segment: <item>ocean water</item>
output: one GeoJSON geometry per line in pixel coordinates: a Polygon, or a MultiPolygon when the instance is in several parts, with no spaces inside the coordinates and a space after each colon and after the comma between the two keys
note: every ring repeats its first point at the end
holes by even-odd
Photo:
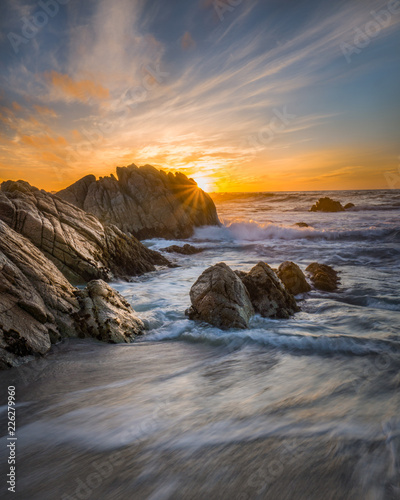
{"type": "MultiPolygon", "coordinates": [[[[17,392],[17,498],[43,500],[88,498],[99,499],[314,499],[385,500],[400,499],[400,190],[383,191],[226,194],[214,195],[223,227],[201,227],[188,242],[205,250],[194,256],[169,255],[180,267],[160,270],[132,280],[112,285],[130,301],[148,327],[147,334],[131,345],[107,345],[87,340],[68,340],[54,347],[48,357],[0,374],[3,385],[15,384],[17,392]],[[340,273],[341,287],[334,294],[315,290],[297,298],[302,311],[287,321],[254,317],[248,330],[223,331],[206,324],[189,321],[183,313],[189,305],[189,289],[204,269],[222,260],[235,269],[248,270],[261,260],[275,267],[287,259],[296,262],[303,270],[313,261],[331,265],[340,273]],[[326,195],[357,207],[342,213],[314,213],[307,210],[320,197],[326,195]],[[295,222],[306,222],[310,227],[298,228],[295,222]]],[[[148,239],[145,244],[154,249],[184,242],[148,239]]],[[[2,437],[0,454],[3,458],[6,441],[2,437]]],[[[6,407],[0,408],[3,423],[6,407]]]]}

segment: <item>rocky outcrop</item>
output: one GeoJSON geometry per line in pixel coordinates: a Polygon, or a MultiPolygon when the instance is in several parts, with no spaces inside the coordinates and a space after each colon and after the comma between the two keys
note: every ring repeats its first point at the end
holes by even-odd
{"type": "Polygon", "coordinates": [[[319,211],[326,212],[338,212],[347,210],[356,206],[352,203],[349,203],[344,206],[338,201],[333,200],[329,197],[325,197],[320,199],[311,207],[310,211],[315,212],[319,211]]]}
{"type": "Polygon", "coordinates": [[[117,292],[113,291],[106,283],[97,281],[89,283],[87,289],[83,291],[75,289],[57,268],[31,241],[14,231],[4,222],[0,221],[0,369],[18,365],[25,356],[46,354],[52,344],[66,337],[91,337],[111,342],[130,341],[143,327],[132,309],[117,292]]]}
{"type": "Polygon", "coordinates": [[[312,263],[306,268],[306,272],[310,273],[310,278],[315,288],[324,291],[335,291],[338,287],[340,280],[336,271],[330,266],[323,264],[316,263],[312,263]]]}
{"type": "Polygon", "coordinates": [[[76,293],[80,306],[80,310],[75,316],[77,323],[79,332],[81,336],[96,338],[98,340],[110,343],[116,343],[131,342],[138,335],[142,334],[145,328],[143,323],[135,314],[129,303],[117,292],[111,288],[108,284],[101,280],[94,280],[89,282],[85,289],[76,293]]]}
{"type": "Polygon", "coordinates": [[[311,288],[304,274],[297,264],[289,261],[285,261],[278,267],[277,275],[281,281],[282,281],[286,288],[291,294],[296,295],[300,293],[304,293],[309,292],[311,288]]]}
{"type": "Polygon", "coordinates": [[[192,287],[190,291],[191,306],[186,312],[190,319],[202,320],[222,329],[237,328],[243,329],[248,327],[251,318],[254,312],[248,293],[240,278],[224,263],[218,263],[204,271],[192,287]]]}
{"type": "Polygon", "coordinates": [[[310,227],[307,223],[303,222],[298,222],[293,225],[303,228],[310,227]]]}
{"type": "Polygon", "coordinates": [[[139,168],[133,164],[128,167],[117,167],[117,178],[113,175],[96,180],[94,176],[87,176],[65,189],[57,193],[59,197],[94,215],[104,223],[113,224],[126,233],[130,233],[140,239],[159,237],[173,239],[190,237],[193,233],[195,227],[206,225],[220,225],[214,203],[208,194],[199,188],[194,180],[188,178],[182,173],[167,173],[148,165],[139,168]]]}
{"type": "Polygon", "coordinates": [[[104,226],[97,218],[51,194],[31,186],[25,181],[8,181],[1,184],[0,199],[0,218],[17,232],[26,237],[50,259],[72,283],[86,282],[95,279],[103,279],[107,281],[117,278],[128,279],[132,276],[155,270],[155,265],[169,265],[168,260],[160,254],[147,248],[132,235],[127,235],[114,226],[104,226]]]}
{"type": "Polygon", "coordinates": [[[240,273],[240,277],[246,288],[249,294],[251,302],[256,312],[260,314],[264,317],[277,318],[288,318],[299,310],[293,295],[287,291],[285,287],[273,270],[265,262],[260,262],[247,273],[240,273]]]}
{"type": "Polygon", "coordinates": [[[195,247],[189,244],[186,244],[182,246],[174,245],[164,248],[160,249],[160,251],[163,251],[169,253],[178,253],[184,255],[192,255],[200,253],[204,251],[204,249],[195,247]]]}

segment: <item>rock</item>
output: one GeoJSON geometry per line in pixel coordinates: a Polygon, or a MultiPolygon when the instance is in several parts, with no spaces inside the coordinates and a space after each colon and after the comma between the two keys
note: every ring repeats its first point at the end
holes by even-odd
{"type": "Polygon", "coordinates": [[[214,203],[209,195],[202,191],[193,180],[178,172],[174,174],[165,172],[148,165],[139,168],[133,164],[128,167],[117,167],[117,179],[113,175],[95,180],[94,176],[87,176],[62,191],[58,192],[59,197],[96,216],[104,223],[113,224],[126,233],[130,233],[140,239],[159,237],[173,239],[181,239],[190,237],[193,233],[195,227],[206,225],[220,225],[214,203]]]}
{"type": "Polygon", "coordinates": [[[352,208],[356,206],[352,203],[347,203],[344,207],[345,210],[351,209],[352,208]]]}
{"type": "Polygon", "coordinates": [[[182,246],[174,245],[164,248],[160,249],[160,251],[162,251],[170,253],[178,253],[184,255],[192,255],[203,252],[205,250],[202,248],[197,248],[189,244],[186,244],[182,246]]]}
{"type": "Polygon", "coordinates": [[[49,193],[31,186],[23,181],[8,181],[1,184],[0,199],[0,218],[14,230],[26,237],[50,259],[72,283],[80,283],[96,279],[111,280],[115,278],[128,279],[132,276],[155,270],[155,265],[169,265],[168,260],[160,254],[147,248],[133,236],[125,234],[114,226],[104,226],[97,218],[49,193]]]}
{"type": "Polygon", "coordinates": [[[273,270],[265,262],[260,262],[250,270],[250,272],[244,275],[241,274],[241,279],[245,286],[249,294],[251,302],[256,312],[260,314],[264,317],[279,318],[289,318],[291,315],[300,310],[292,294],[288,292],[283,284],[273,270]]]}
{"type": "Polygon", "coordinates": [[[310,278],[315,288],[325,291],[334,291],[338,288],[338,284],[340,280],[336,271],[331,267],[327,265],[323,264],[316,263],[312,263],[306,268],[306,272],[310,273],[310,278]]]}
{"type": "Polygon", "coordinates": [[[321,198],[311,207],[310,211],[315,212],[319,211],[326,212],[335,212],[344,211],[344,208],[339,201],[335,201],[328,197],[323,197],[325,198],[321,198]]]}
{"type": "Polygon", "coordinates": [[[303,222],[298,222],[294,224],[295,226],[302,227],[310,227],[307,223],[303,222]]]}
{"type": "Polygon", "coordinates": [[[78,329],[83,336],[92,337],[104,342],[113,343],[131,342],[136,335],[142,334],[145,328],[143,323],[135,314],[129,303],[116,291],[111,288],[108,284],[101,280],[92,280],[84,290],[76,293],[81,307],[80,311],[74,316],[79,325],[78,329]]]}
{"type": "Polygon", "coordinates": [[[186,312],[190,319],[202,320],[222,329],[237,328],[244,329],[248,327],[251,318],[254,312],[248,293],[240,278],[224,263],[218,263],[204,271],[192,287],[190,291],[191,306],[186,312]]]}
{"type": "Polygon", "coordinates": [[[278,270],[277,275],[291,294],[296,295],[300,293],[304,293],[308,292],[312,289],[309,284],[306,280],[305,276],[297,264],[289,261],[285,261],[279,266],[278,270]]]}
{"type": "Polygon", "coordinates": [[[136,316],[132,308],[121,296],[102,281],[89,282],[85,291],[78,290],[71,285],[55,265],[29,240],[13,230],[6,224],[0,220],[0,369],[16,366],[28,356],[45,354],[50,348],[51,344],[67,337],[90,337],[111,342],[128,342],[143,329],[143,324],[136,316]]]}

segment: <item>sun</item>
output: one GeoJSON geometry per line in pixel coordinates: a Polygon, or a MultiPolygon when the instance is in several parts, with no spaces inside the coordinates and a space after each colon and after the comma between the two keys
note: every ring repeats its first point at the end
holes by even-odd
{"type": "Polygon", "coordinates": [[[213,180],[208,177],[203,177],[199,176],[194,178],[199,188],[201,188],[203,191],[208,192],[212,191],[214,186],[213,180]]]}

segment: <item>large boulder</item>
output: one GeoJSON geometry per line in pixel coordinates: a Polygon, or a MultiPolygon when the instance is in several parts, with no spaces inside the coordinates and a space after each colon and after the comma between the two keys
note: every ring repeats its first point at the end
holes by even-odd
{"type": "Polygon", "coordinates": [[[338,201],[332,200],[332,199],[328,197],[324,197],[322,198],[321,198],[311,207],[310,211],[315,212],[319,211],[326,212],[338,212],[343,211],[345,210],[341,203],[338,201]]]}
{"type": "Polygon", "coordinates": [[[244,329],[248,327],[250,319],[255,314],[247,291],[240,278],[236,275],[234,271],[224,263],[218,263],[204,271],[192,287],[190,291],[191,306],[186,312],[190,319],[202,320],[222,329],[237,328],[244,329]]]}
{"type": "Polygon", "coordinates": [[[115,278],[128,279],[132,276],[155,270],[155,265],[169,265],[168,260],[160,254],[147,248],[133,236],[125,234],[115,226],[105,226],[96,217],[45,191],[36,188],[23,181],[8,181],[2,183],[0,194],[0,218],[13,229],[30,240],[38,248],[56,265],[71,282],[78,283],[98,279],[111,280],[115,278]]]}
{"type": "Polygon", "coordinates": [[[184,255],[192,255],[200,253],[204,251],[204,249],[195,247],[189,244],[186,244],[182,246],[174,245],[172,245],[168,247],[160,249],[160,251],[163,251],[169,253],[176,253],[184,255]]]}
{"type": "Polygon", "coordinates": [[[336,271],[329,265],[321,264],[315,262],[309,265],[306,269],[315,288],[324,291],[334,291],[338,288],[338,284],[340,280],[336,271]]]}
{"type": "Polygon", "coordinates": [[[296,295],[300,293],[305,293],[310,291],[311,287],[307,281],[304,274],[297,264],[289,261],[285,261],[278,267],[277,275],[291,294],[296,295]]]}
{"type": "Polygon", "coordinates": [[[52,344],[66,337],[92,337],[110,342],[128,342],[143,329],[143,324],[137,317],[130,305],[104,282],[100,281],[90,282],[85,290],[79,290],[73,287],[54,264],[29,240],[13,230],[6,224],[0,220],[0,369],[18,365],[26,356],[46,354],[52,344]]]}
{"type": "Polygon", "coordinates": [[[265,262],[260,262],[247,273],[239,273],[240,278],[245,286],[249,294],[251,302],[256,312],[260,314],[264,317],[277,318],[288,318],[299,310],[293,295],[287,291],[285,287],[276,274],[265,262]]]}
{"type": "Polygon", "coordinates": [[[57,193],[59,197],[96,216],[104,223],[113,224],[123,231],[132,234],[140,239],[159,237],[171,239],[187,238],[192,235],[195,227],[206,225],[219,225],[216,208],[210,196],[200,189],[194,180],[188,178],[182,173],[167,173],[148,165],[139,168],[133,164],[128,167],[117,167],[117,178],[113,175],[96,180],[94,176],[87,176],[65,189],[57,193]]]}

